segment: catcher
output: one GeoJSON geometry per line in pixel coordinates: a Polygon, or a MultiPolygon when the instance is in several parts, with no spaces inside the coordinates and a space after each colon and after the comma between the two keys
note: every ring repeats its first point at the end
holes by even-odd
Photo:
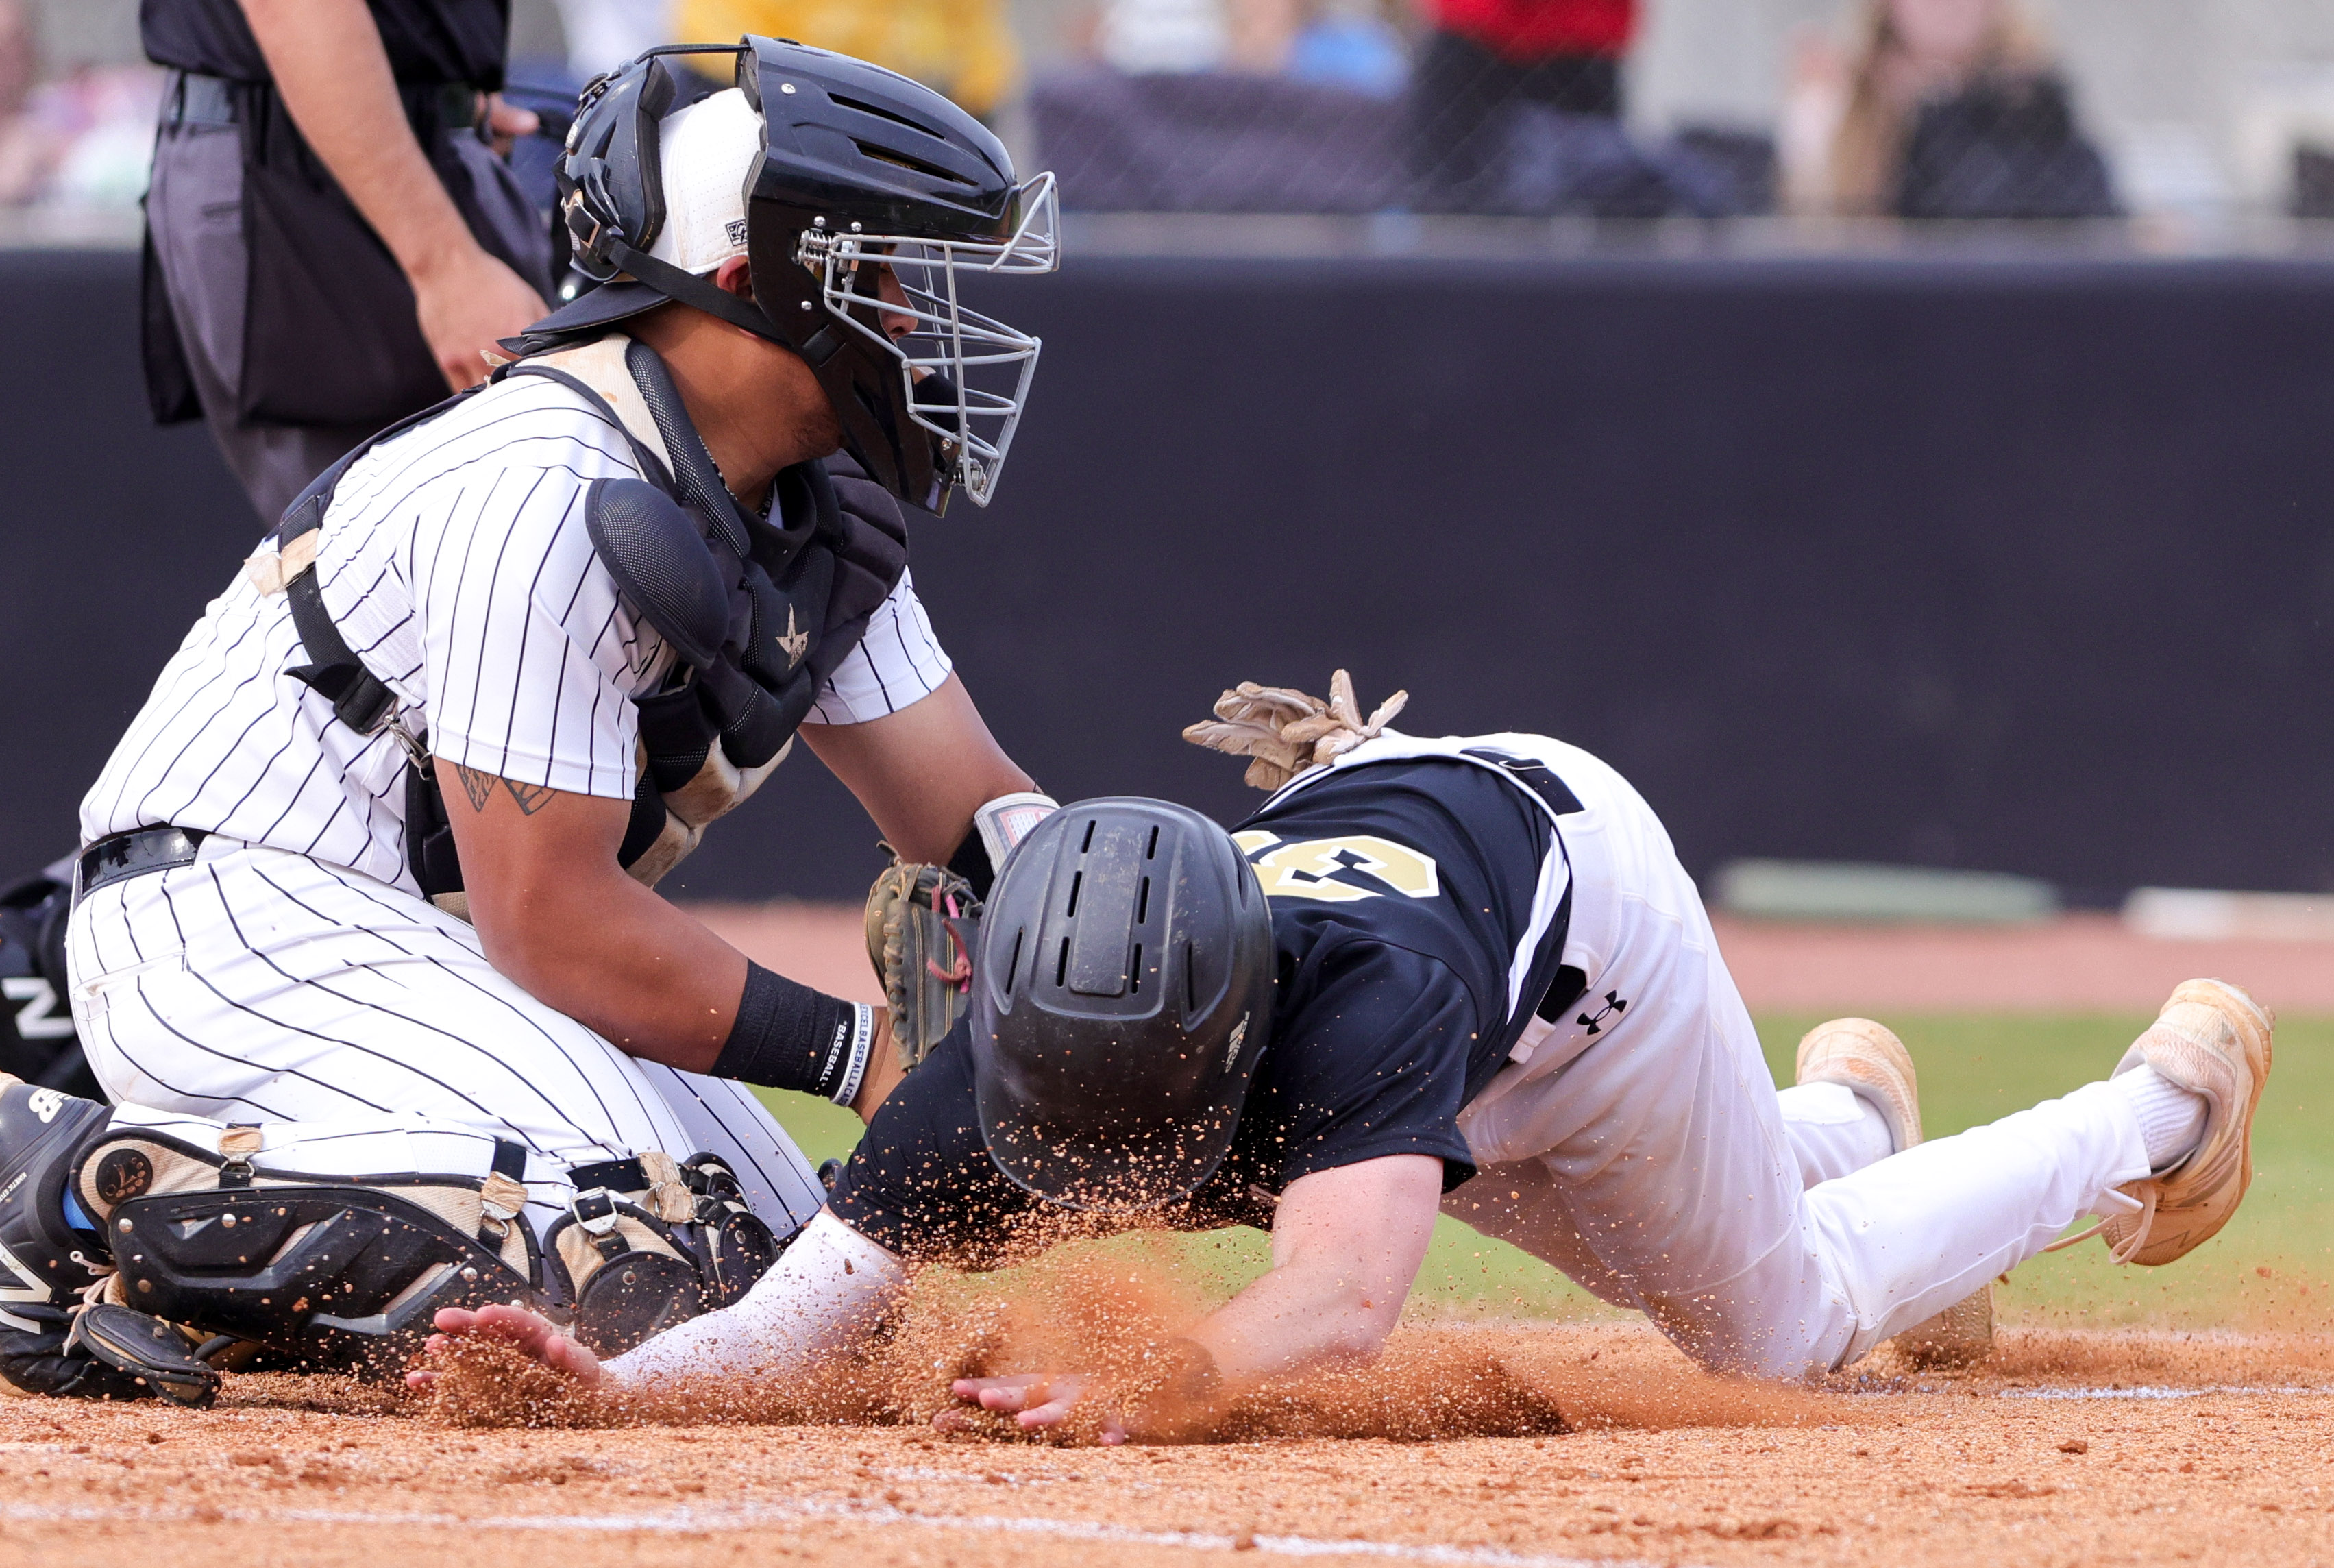
{"type": "Polygon", "coordinates": [[[531,328],[486,384],[377,435],[319,476],[193,629],[85,799],[66,954],[71,1008],[92,1069],[121,1109],[28,1085],[0,1096],[0,1379],[20,1392],[202,1398],[216,1377],[160,1319],[306,1364],[396,1360],[435,1303],[536,1299],[608,1350],[746,1289],[826,1195],[748,1085],[803,1089],[866,1111],[933,1031],[894,1028],[921,998],[953,997],[969,972],[949,925],[1045,799],[996,743],[931,634],[907,573],[908,509],[990,498],[1027,392],[1037,342],[959,305],[960,272],[1048,273],[1055,266],[1051,177],[1018,180],[998,139],[947,99],[889,71],[782,40],[728,46],[737,85],[717,92],[658,50],[585,92],[560,167],[561,240],[593,286],[531,328]],[[751,793],[801,736],[910,862],[879,895],[874,934],[902,972],[898,1014],[824,995],[752,963],[653,889],[713,821],[751,793]]]}
{"type": "Polygon", "coordinates": [[[1778,1093],[1697,895],[1651,809],[1611,768],[1566,743],[1521,733],[1425,740],[1384,729],[1401,699],[1364,718],[1341,672],[1331,702],[1243,685],[1191,738],[1250,758],[1249,780],[1277,792],[1233,834],[1163,800],[1101,799],[1061,809],[1023,839],[988,901],[971,1015],[882,1105],[821,1216],[747,1297],[603,1362],[541,1318],[512,1307],[439,1314],[446,1334],[493,1333],[585,1381],[633,1389],[709,1371],[774,1378],[866,1333],[922,1260],[982,1266],[1012,1255],[1018,1222],[1066,1208],[1122,1224],[1269,1228],[1270,1272],[1133,1368],[1099,1379],[1082,1367],[959,1382],[958,1395],[1020,1422],[1114,1439],[1187,1433],[1243,1381],[1373,1355],[1395,1323],[1440,1212],[1518,1244],[1607,1301],[1640,1310],[1703,1366],[1769,1379],[1824,1374],[1972,1296],[2088,1211],[2122,1262],[2160,1265],[2191,1252],[2230,1218],[2251,1179],[2251,1125],[2270,1066],[2271,1019],[2240,990],[2213,980],[2184,982],[2106,1080],[1961,1135],[1924,1143],[1912,1061],[1887,1029],[1857,1018],[1819,1025],[1799,1045],[1798,1084],[1778,1093]]]}

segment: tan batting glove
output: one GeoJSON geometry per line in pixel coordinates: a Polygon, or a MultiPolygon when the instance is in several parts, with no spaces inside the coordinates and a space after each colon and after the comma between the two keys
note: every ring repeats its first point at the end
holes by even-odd
{"type": "Polygon", "coordinates": [[[1248,681],[1223,693],[1214,706],[1215,720],[1188,726],[1182,737],[1194,744],[1251,759],[1244,780],[1259,789],[1276,790],[1311,767],[1325,765],[1369,740],[1377,738],[1407,703],[1407,692],[1398,692],[1364,719],[1348,671],[1335,671],[1328,702],[1293,689],[1268,688],[1248,681]]]}

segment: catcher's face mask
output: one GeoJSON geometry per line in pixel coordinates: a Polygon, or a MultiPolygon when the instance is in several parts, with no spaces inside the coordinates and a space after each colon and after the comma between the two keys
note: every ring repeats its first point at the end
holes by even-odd
{"type": "Polygon", "coordinates": [[[959,293],[965,274],[1044,274],[1058,266],[1056,194],[1053,176],[1046,172],[1016,190],[1019,221],[1011,235],[1000,240],[972,240],[863,232],[856,222],[842,232],[817,223],[801,234],[799,261],[817,280],[820,301],[834,317],[895,363],[903,407],[913,424],[936,441],[941,472],[979,505],[988,505],[1024,409],[1042,341],[966,305],[959,293]],[[878,277],[885,269],[899,284],[902,300],[878,299],[878,277]]]}
{"type": "Polygon", "coordinates": [[[527,353],[674,299],[792,348],[820,379],[850,452],[871,477],[902,499],[937,512],[954,487],[988,504],[1025,403],[1040,343],[965,304],[962,286],[978,275],[1039,274],[1057,266],[1056,200],[1051,175],[1018,179],[1004,148],[982,124],[940,95],[880,66],[783,40],[749,36],[736,46],[682,45],[645,53],[586,89],[560,169],[561,237],[579,275],[600,283],[517,340],[527,353]],[[719,191],[690,183],[712,165],[701,155],[663,162],[662,129],[709,95],[707,86],[670,63],[680,53],[731,55],[736,68],[738,163],[722,156],[719,191]],[[741,247],[750,263],[752,300],[718,289],[706,273],[741,247]],[[904,297],[886,305],[877,292],[883,268],[898,279],[904,297]],[[908,333],[886,330],[885,314],[905,318],[908,333]]]}

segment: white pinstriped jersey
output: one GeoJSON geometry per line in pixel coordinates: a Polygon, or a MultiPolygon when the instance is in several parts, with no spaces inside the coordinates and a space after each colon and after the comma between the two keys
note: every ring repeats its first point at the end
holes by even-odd
{"type": "MultiPolygon", "coordinates": [[[[323,521],[316,565],[323,602],[352,649],[393,691],[405,725],[440,757],[520,782],[617,799],[633,794],[637,726],[632,699],[653,690],[672,661],[660,636],[628,613],[588,538],[582,503],[591,479],[639,474],[622,431],[549,377],[514,376],[371,450],[345,474],[323,521]]],[[[285,672],[305,660],[283,593],[265,595],[240,575],[196,624],[82,805],[82,840],[163,823],[299,853],[414,891],[404,845],[402,748],[387,730],[367,738],[337,722],[326,700],[285,672]]],[[[905,707],[935,691],[951,670],[905,575],[808,715],[824,723],[861,723],[905,707]]]]}

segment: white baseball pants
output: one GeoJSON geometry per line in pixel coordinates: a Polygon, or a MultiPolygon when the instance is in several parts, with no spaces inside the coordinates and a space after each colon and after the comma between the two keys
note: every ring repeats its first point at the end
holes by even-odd
{"type": "Polygon", "coordinates": [[[1697,892],[1649,807],[1613,771],[1583,753],[1550,743],[1549,760],[1588,809],[1564,821],[1576,891],[1566,959],[1591,975],[1587,994],[1525,1063],[1509,1066],[1465,1110],[1460,1121],[1481,1173],[1444,1199],[1445,1211],[1551,1263],[1604,1301],[1644,1311],[1674,1342],[1707,1367],[1768,1378],[1817,1375],[1845,1365],[2038,1253],[2079,1215],[2136,1207],[2110,1188],[2150,1173],[2137,1118],[2102,1082],[1986,1126],[1875,1160],[1869,1132],[1828,1087],[1777,1093],[1746,1008],[1723,963],[1697,892]]]}
{"type": "Polygon", "coordinates": [[[305,857],[211,837],[192,865],[111,883],[83,898],[72,914],[67,943],[72,1011],[94,1071],[128,1118],[205,1143],[200,1126],[254,1121],[263,1128],[261,1166],[333,1176],[417,1172],[484,1176],[499,1138],[526,1147],[530,1217],[540,1231],[564,1211],[574,1192],[566,1167],[660,1149],[678,1159],[709,1151],[732,1166],[754,1210],[782,1239],[810,1220],[825,1195],[805,1159],[749,1089],[635,1059],[530,995],[487,963],[473,929],[416,895],[305,857]]]}

